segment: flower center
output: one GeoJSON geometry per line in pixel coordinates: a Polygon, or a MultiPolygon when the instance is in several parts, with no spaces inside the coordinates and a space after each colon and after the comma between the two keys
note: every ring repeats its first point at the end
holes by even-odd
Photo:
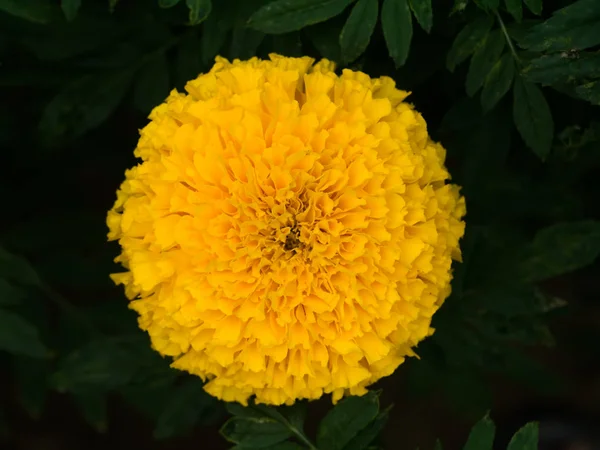
{"type": "Polygon", "coordinates": [[[296,226],[291,228],[289,233],[286,237],[284,244],[284,249],[287,251],[293,250],[303,245],[299,238],[300,238],[300,232],[296,226]]]}

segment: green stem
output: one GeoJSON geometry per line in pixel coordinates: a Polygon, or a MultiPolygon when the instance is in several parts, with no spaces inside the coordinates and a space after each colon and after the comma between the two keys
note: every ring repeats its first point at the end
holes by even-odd
{"type": "Polygon", "coordinates": [[[504,35],[511,52],[517,64],[520,64],[520,59],[513,44],[511,37],[509,35],[505,25],[500,15],[497,10],[494,10],[494,13],[500,25],[502,31],[504,35]]]}

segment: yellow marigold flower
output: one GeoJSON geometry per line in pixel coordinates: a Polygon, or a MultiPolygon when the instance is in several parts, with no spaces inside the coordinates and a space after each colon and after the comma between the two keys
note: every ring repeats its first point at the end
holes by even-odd
{"type": "Polygon", "coordinates": [[[129,272],[113,275],[115,282],[124,284],[131,308],[139,313],[139,326],[148,332],[156,351],[174,358],[172,366],[209,380],[204,389],[220,399],[245,403],[252,396],[267,404],[290,404],[300,398],[315,399],[332,392],[334,402],[346,394],[363,395],[367,386],[392,373],[414,351],[410,349],[431,333],[430,319],[450,292],[451,261],[460,257],[458,242],[464,231],[465,204],[457,186],[444,183],[450,177],[444,166],[445,150],[429,138],[424,118],[403,100],[410,94],[396,89],[390,77],[371,79],[367,74],[346,70],[336,76],[332,62],[271,55],[270,60],[228,61],[219,57],[211,71],[186,84],[187,95],[173,91],[164,103],[153,109],[135,152],[143,163],[127,171],[113,208],[108,214],[109,240],[119,240],[123,252],[117,259],[129,272]]]}

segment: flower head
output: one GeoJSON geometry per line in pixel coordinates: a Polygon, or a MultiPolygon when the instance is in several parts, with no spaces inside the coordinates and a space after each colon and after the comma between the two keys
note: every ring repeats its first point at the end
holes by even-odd
{"type": "Polygon", "coordinates": [[[118,239],[123,251],[117,259],[129,271],[112,276],[116,282],[124,284],[142,329],[147,330],[156,351],[174,358],[172,366],[209,380],[204,389],[221,399],[245,403],[249,397],[268,404],[289,404],[300,398],[314,399],[331,392],[335,401],[345,394],[363,395],[367,386],[392,373],[413,352],[411,348],[431,333],[430,319],[450,292],[451,261],[460,257],[458,242],[464,231],[465,206],[456,186],[446,184],[445,149],[430,140],[424,119],[404,100],[409,94],[396,89],[392,79],[346,70],[338,77],[331,62],[271,55],[270,60],[228,61],[219,57],[211,71],[186,84],[187,95],[173,91],[165,102],[153,110],[134,154],[143,161],[128,171],[108,218],[110,240],[118,239]]]}

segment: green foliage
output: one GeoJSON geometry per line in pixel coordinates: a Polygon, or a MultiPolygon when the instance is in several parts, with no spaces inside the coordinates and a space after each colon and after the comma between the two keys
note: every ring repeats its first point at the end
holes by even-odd
{"type": "MultiPolygon", "coordinates": [[[[120,402],[153,423],[155,439],[168,439],[207,426],[222,426],[221,433],[237,448],[362,450],[403,446],[386,440],[385,425],[394,410],[379,407],[380,393],[346,398],[321,415],[308,413],[306,403],[285,407],[226,405],[233,417],[225,423],[224,406],[204,392],[202,380],[171,370],[169,362],[152,351],[147,336],[138,330],[135,316],[109,278],[117,248],[106,243],[105,215],[125,169],[135,164],[131,151],[150,111],[175,88],[181,91],[189,80],[210,69],[217,54],[229,58],[266,57],[270,53],[331,59],[343,68],[392,77],[427,121],[430,134],[447,149],[447,165],[468,201],[467,232],[462,244],[463,263],[454,265],[453,293],[433,319],[434,335],[418,346],[419,359],[412,358],[397,370],[409,376],[396,396],[433,396],[473,422],[490,409],[492,396],[487,375],[506,377],[542,394],[558,392],[565,381],[523,352],[523,347],[553,346],[554,340],[548,317],[566,308],[566,302],[541,283],[559,277],[570,280],[582,268],[599,264],[600,240],[595,173],[600,169],[600,34],[600,1],[458,0],[451,2],[420,0],[161,0],[142,2],[74,0],[0,0],[0,88],[5,90],[0,108],[2,163],[3,222],[0,231],[0,354],[10,368],[18,406],[35,419],[52,405],[45,400],[60,391],[96,432],[110,432],[110,402],[120,402]]],[[[495,427],[487,414],[468,436],[465,450],[492,448],[495,427]]],[[[537,426],[531,423],[514,435],[508,450],[532,450],[537,440],[537,426]]],[[[392,401],[383,394],[380,401],[387,405],[392,401]]]]}

